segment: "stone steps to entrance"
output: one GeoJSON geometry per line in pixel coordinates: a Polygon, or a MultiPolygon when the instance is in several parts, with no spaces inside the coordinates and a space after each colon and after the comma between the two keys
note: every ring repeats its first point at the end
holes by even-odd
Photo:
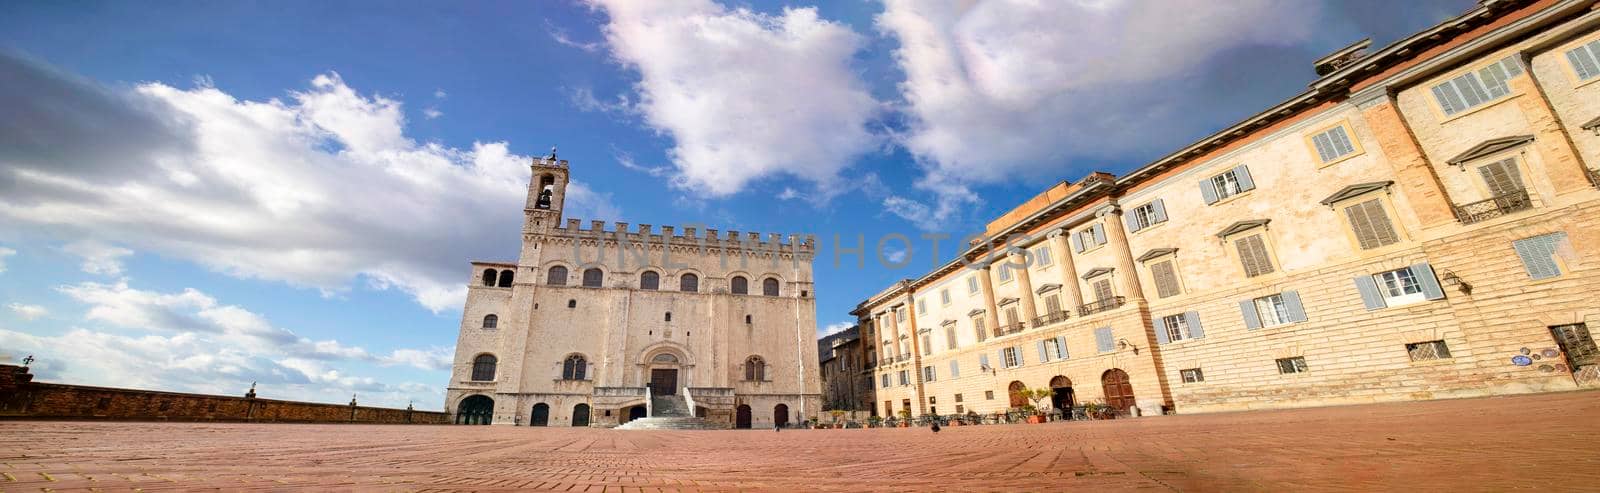
{"type": "Polygon", "coordinates": [[[614,428],[620,430],[711,430],[726,429],[726,427],[717,425],[697,417],[648,417],[634,420],[614,428]]]}

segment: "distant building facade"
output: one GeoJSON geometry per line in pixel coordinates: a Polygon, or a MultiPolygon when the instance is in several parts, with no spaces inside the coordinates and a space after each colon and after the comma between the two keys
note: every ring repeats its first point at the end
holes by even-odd
{"type": "Polygon", "coordinates": [[[769,427],[817,416],[822,400],[815,342],[815,294],[812,275],[814,239],[729,231],[724,237],[714,229],[639,226],[631,232],[624,222],[607,231],[605,223],[594,220],[586,230],[577,219],[562,219],[562,208],[569,177],[568,162],[552,156],[534,159],[521,237],[521,255],[515,263],[474,262],[445,407],[460,423],[549,426],[613,426],[648,415],[651,398],[678,398],[698,415],[729,427],[769,427]]]}
{"type": "Polygon", "coordinates": [[[871,412],[873,401],[872,370],[867,365],[867,355],[864,351],[858,327],[852,327],[839,333],[826,336],[818,340],[819,366],[821,370],[824,406],[828,410],[871,412]]]}
{"type": "Polygon", "coordinates": [[[1319,60],[1310,90],[1124,176],[1099,173],[1051,188],[995,220],[957,261],[880,291],[857,306],[865,350],[878,354],[875,403],[879,414],[997,412],[1032,404],[1014,394],[1019,388],[1055,388],[1049,407],[1064,409],[1092,401],[1122,410],[1202,412],[1557,391],[1597,385],[1600,360],[1591,332],[1600,319],[1600,148],[1600,14],[1595,1],[1486,0],[1451,20],[1373,52],[1362,42],[1319,60]]]}

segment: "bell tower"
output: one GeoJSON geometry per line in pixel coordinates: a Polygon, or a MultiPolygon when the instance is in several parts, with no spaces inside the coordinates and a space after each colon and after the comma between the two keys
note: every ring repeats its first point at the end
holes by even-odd
{"type": "Polygon", "coordinates": [[[530,232],[542,231],[557,226],[563,217],[561,213],[564,202],[565,191],[569,180],[568,161],[557,157],[556,150],[553,146],[548,156],[533,158],[531,166],[532,171],[525,209],[526,220],[525,231],[530,232]]]}

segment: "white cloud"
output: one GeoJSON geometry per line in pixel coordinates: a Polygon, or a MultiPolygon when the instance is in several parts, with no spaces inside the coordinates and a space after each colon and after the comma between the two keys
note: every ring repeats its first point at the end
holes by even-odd
{"type": "Polygon", "coordinates": [[[48,314],[48,310],[45,307],[37,305],[30,305],[13,302],[6,306],[24,320],[35,320],[48,314]]]}
{"type": "Polygon", "coordinates": [[[443,99],[447,98],[447,94],[444,90],[440,89],[436,89],[433,95],[435,99],[443,99]]]}
{"type": "Polygon", "coordinates": [[[432,107],[428,107],[423,110],[424,118],[431,119],[435,119],[443,115],[442,111],[441,111],[436,108],[432,107]]]}
{"type": "Polygon", "coordinates": [[[588,53],[595,53],[602,47],[601,43],[597,42],[580,42],[572,39],[566,30],[555,25],[547,19],[544,22],[545,30],[553,40],[562,45],[572,47],[588,53]]]}
{"type": "Polygon", "coordinates": [[[827,325],[819,331],[818,339],[824,337],[840,333],[850,328],[855,326],[855,322],[843,321],[827,325]]]}
{"type": "MultiPolygon", "coordinates": [[[[316,76],[307,90],[290,93],[286,100],[246,101],[210,86],[181,89],[159,83],[144,83],[128,91],[115,91],[35,63],[0,53],[0,73],[7,74],[10,89],[0,93],[0,227],[29,226],[69,241],[113,237],[129,248],[185,259],[237,277],[267,279],[339,294],[364,276],[373,286],[403,290],[432,311],[460,308],[466,293],[463,267],[473,259],[508,259],[515,255],[531,157],[511,153],[506,142],[476,142],[468,149],[418,143],[405,136],[405,121],[399,100],[359,94],[334,73],[316,76]],[[10,127],[27,121],[27,131],[10,127]]],[[[567,213],[573,217],[616,218],[620,212],[608,196],[573,181],[567,197],[567,213]]]]}
{"type": "Polygon", "coordinates": [[[109,245],[91,240],[86,240],[68,244],[62,249],[68,253],[81,257],[83,261],[80,267],[83,272],[111,276],[118,276],[122,274],[123,268],[120,258],[133,254],[133,250],[109,245]]]}
{"type": "Polygon", "coordinates": [[[879,103],[864,89],[850,63],[865,39],[845,25],[820,19],[815,8],[789,8],[776,15],[726,8],[709,0],[678,2],[634,2],[619,0],[591,0],[610,16],[603,30],[614,60],[639,73],[637,110],[646,125],[674,140],[670,155],[677,172],[673,184],[715,197],[737,193],[753,180],[780,175],[794,176],[820,185],[836,181],[838,173],[859,156],[874,149],[879,140],[866,127],[880,111],[879,103]]]}
{"type": "Polygon", "coordinates": [[[1021,0],[989,0],[956,3],[889,0],[875,22],[881,31],[900,41],[895,56],[907,77],[900,87],[911,127],[899,142],[916,156],[925,173],[916,185],[939,196],[937,205],[885,204],[898,214],[925,223],[946,219],[971,201],[967,185],[1015,180],[1020,177],[1053,177],[1067,170],[1068,159],[1116,156],[1150,145],[1150,136],[1188,129],[1181,114],[1185,82],[1225,52],[1247,46],[1290,45],[1309,38],[1319,5],[1261,0],[1214,2],[1199,0],[1081,0],[1073,2],[1040,2],[1021,0]]]}
{"type": "Polygon", "coordinates": [[[14,256],[17,252],[13,249],[8,248],[4,247],[0,247],[0,273],[4,273],[6,270],[6,266],[5,262],[7,257],[14,256]]]}

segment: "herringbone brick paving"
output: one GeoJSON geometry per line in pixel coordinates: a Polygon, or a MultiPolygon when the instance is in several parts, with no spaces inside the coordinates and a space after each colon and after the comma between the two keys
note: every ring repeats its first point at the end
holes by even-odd
{"type": "Polygon", "coordinates": [[[937,434],[926,429],[679,431],[648,431],[480,426],[325,425],[0,421],[0,491],[357,490],[401,491],[492,490],[623,491],[794,490],[996,491],[1001,490],[1055,491],[1075,488],[1181,490],[1600,490],[1600,391],[1327,408],[1028,425],[954,427],[937,434]]]}

